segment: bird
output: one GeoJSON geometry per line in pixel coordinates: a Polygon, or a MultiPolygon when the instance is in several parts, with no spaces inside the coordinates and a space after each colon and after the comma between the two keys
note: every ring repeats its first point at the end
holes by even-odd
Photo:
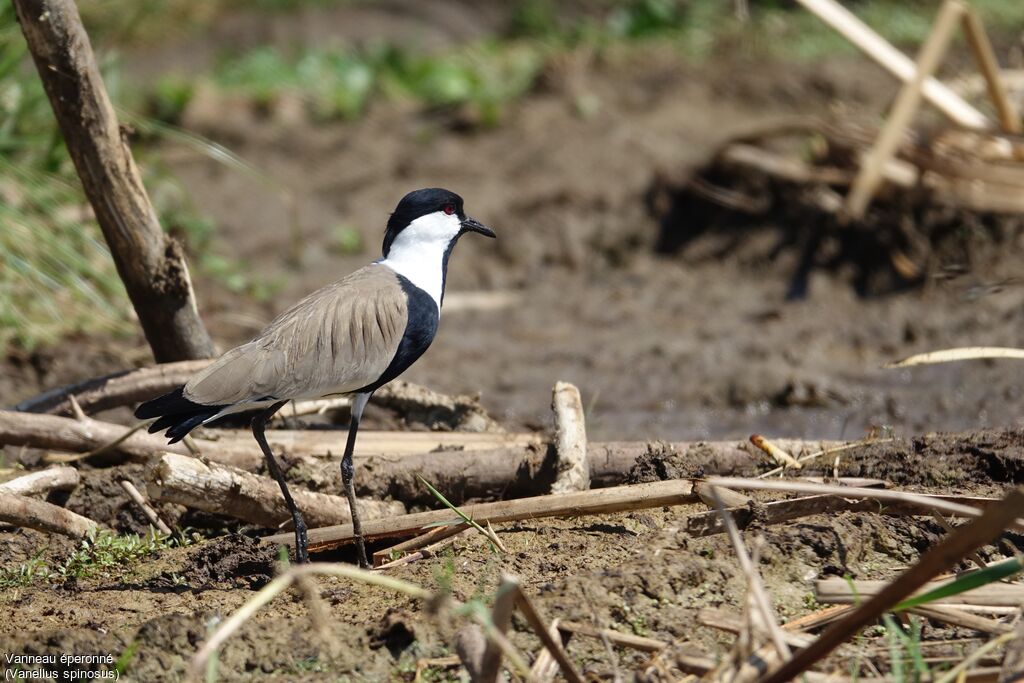
{"type": "Polygon", "coordinates": [[[350,395],[351,417],[341,465],[342,480],[350,510],[360,566],[369,566],[355,495],[352,457],[362,413],[374,391],[401,375],[429,348],[437,332],[444,295],[449,258],[459,237],[471,231],[494,239],[495,231],[465,214],[463,198],[443,188],[424,188],[407,193],[388,218],[379,259],[306,296],[279,315],[252,340],[226,352],[175,390],[139,405],[134,415],[139,419],[155,419],[148,432],[164,432],[170,443],[178,442],[194,429],[233,414],[251,414],[251,429],[272,477],[277,481],[294,525],[297,563],[308,563],[307,527],[293,499],[264,433],[268,420],[289,401],[350,395]]]}

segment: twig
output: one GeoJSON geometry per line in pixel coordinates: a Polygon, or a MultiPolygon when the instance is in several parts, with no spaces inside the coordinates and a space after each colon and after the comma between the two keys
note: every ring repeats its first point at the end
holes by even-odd
{"type": "Polygon", "coordinates": [[[951,607],[939,607],[935,605],[921,605],[910,609],[909,611],[933,620],[940,621],[982,632],[994,634],[1003,634],[1013,630],[1012,626],[995,620],[982,617],[951,607]]]}
{"type": "Polygon", "coordinates": [[[80,476],[78,470],[72,467],[53,467],[34,472],[0,483],[0,492],[9,493],[25,496],[32,496],[50,492],[56,490],[66,490],[73,489],[79,484],[80,476]]]}
{"type": "MultiPolygon", "coordinates": [[[[896,77],[905,82],[910,82],[917,72],[914,62],[894,47],[835,0],[797,0],[804,6],[896,77]]],[[[925,98],[956,124],[965,128],[984,129],[989,128],[989,119],[938,80],[930,76],[925,79],[922,90],[925,98]]]]}
{"type": "Polygon", "coordinates": [[[579,390],[571,383],[559,381],[554,386],[552,394],[552,409],[554,414],[555,432],[554,442],[556,455],[557,475],[551,489],[552,493],[561,493],[586,490],[590,487],[590,468],[587,458],[587,439],[583,406],[579,390]]]}
{"type": "Polygon", "coordinates": [[[0,521],[16,526],[65,535],[74,538],[81,538],[87,535],[90,531],[99,527],[97,522],[55,505],[37,499],[6,492],[0,492],[0,521]]]}
{"type": "Polygon", "coordinates": [[[522,588],[518,586],[517,591],[518,595],[517,604],[529,624],[558,664],[563,674],[569,683],[584,683],[584,680],[576,670],[560,642],[549,633],[546,622],[538,612],[522,588]]]}
{"type": "Polygon", "coordinates": [[[558,631],[578,634],[598,639],[606,639],[615,645],[646,652],[657,652],[667,647],[667,643],[655,639],[638,636],[609,629],[600,628],[585,624],[569,621],[558,621],[558,631]]]}
{"type": "Polygon", "coordinates": [[[459,524],[433,528],[423,534],[407,540],[390,547],[373,553],[373,563],[375,567],[379,567],[400,557],[405,553],[433,545],[439,541],[456,535],[469,528],[469,524],[459,524]]]}
{"type": "Polygon", "coordinates": [[[802,468],[802,464],[790,454],[764,437],[758,434],[752,434],[749,439],[752,444],[772,457],[783,469],[787,467],[794,469],[798,469],[802,468]]]}
{"type": "MultiPolygon", "coordinates": [[[[932,518],[949,533],[954,532],[954,527],[936,510],[932,510],[932,518]]],[[[967,557],[976,564],[979,569],[985,569],[987,565],[977,552],[977,551],[970,553],[967,557]]]]}
{"type": "MultiPolygon", "coordinates": [[[[536,656],[530,671],[532,677],[539,683],[550,683],[554,678],[558,670],[558,666],[547,647],[542,646],[536,656]]],[[[560,624],[560,619],[554,618],[549,626],[548,632],[553,639],[562,639],[561,633],[558,628],[560,624]]],[[[563,639],[562,642],[563,648],[567,639],[563,639]]]]}
{"type": "Polygon", "coordinates": [[[129,497],[143,513],[150,522],[163,534],[169,536],[173,533],[169,526],[162,520],[153,508],[152,508],[130,480],[126,479],[121,479],[119,484],[129,497]]]}
{"type": "MultiPolygon", "coordinates": [[[[504,635],[509,627],[520,588],[518,580],[511,576],[504,574],[498,588],[491,614],[491,622],[496,630],[504,635]]],[[[484,683],[494,683],[500,671],[502,651],[493,639],[487,645],[483,653],[480,664],[480,680],[484,683]]]]}
{"type": "Polygon", "coordinates": [[[1008,96],[1000,75],[1000,69],[993,49],[983,25],[976,11],[969,6],[963,17],[963,26],[973,55],[981,73],[985,80],[988,93],[997,112],[1003,132],[1013,135],[1020,135],[1022,126],[1020,114],[1008,96]]]}
{"type": "Polygon", "coordinates": [[[762,615],[764,624],[768,630],[774,646],[783,662],[791,657],[791,651],[780,628],[760,575],[754,566],[738,529],[735,523],[714,487],[710,491],[715,499],[717,510],[722,519],[727,533],[737,555],[741,569],[746,577],[748,586],[753,596],[754,601],[762,615]]]}
{"type": "Polygon", "coordinates": [[[500,552],[507,555],[508,551],[490,526],[490,521],[486,529],[478,523],[470,516],[465,513],[458,507],[453,504],[431,484],[421,477],[419,477],[422,484],[441,502],[467,524],[478,531],[488,540],[492,550],[496,553],[500,552]]]}
{"type": "Polygon", "coordinates": [[[999,537],[1024,511],[1024,486],[1010,491],[1004,499],[986,509],[980,517],[959,528],[924,554],[916,564],[843,619],[827,628],[815,642],[763,679],[761,683],[784,683],[801,674],[866,625],[876,619],[890,607],[913,593],[933,577],[952,566],[970,552],[999,537]]]}
{"type": "MultiPolygon", "coordinates": [[[[802,464],[822,456],[840,453],[849,450],[868,445],[872,445],[895,441],[895,439],[890,438],[878,440],[865,440],[823,449],[810,454],[798,457],[797,461],[802,464]]],[[[779,467],[761,474],[756,478],[769,478],[784,471],[784,467],[779,467]]]]}
{"type": "Polygon", "coordinates": [[[912,117],[919,107],[926,80],[933,75],[946,51],[956,28],[966,10],[964,5],[958,0],[945,0],[931,30],[918,55],[914,75],[901,89],[884,126],[874,144],[861,164],[861,169],[848,194],[845,205],[845,215],[855,221],[862,218],[882,178],[882,169],[893,156],[912,117]]]}
{"type": "Polygon", "coordinates": [[[1013,359],[1024,359],[1024,349],[1001,347],[958,347],[913,355],[898,361],[886,363],[881,367],[889,369],[967,360],[1008,358],[1013,359]]]}

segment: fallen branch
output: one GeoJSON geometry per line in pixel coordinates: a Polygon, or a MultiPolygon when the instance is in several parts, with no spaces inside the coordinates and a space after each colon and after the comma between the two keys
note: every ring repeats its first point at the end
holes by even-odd
{"type": "Polygon", "coordinates": [[[74,538],[81,538],[100,526],[94,521],[58,506],[32,498],[11,493],[0,491],[0,521],[14,526],[34,529],[51,533],[56,533],[74,538]]]}
{"type": "Polygon", "coordinates": [[[78,419],[46,415],[38,415],[4,410],[0,410],[0,444],[66,451],[78,453],[92,451],[117,442],[109,451],[136,461],[145,461],[155,454],[161,452],[187,453],[185,447],[179,444],[168,446],[165,437],[136,432],[127,438],[121,439],[129,428],[88,418],[78,419]]]}
{"type": "Polygon", "coordinates": [[[6,493],[24,496],[32,496],[49,493],[56,490],[68,490],[73,489],[79,484],[80,476],[78,470],[72,467],[54,467],[37,471],[0,483],[0,493],[6,493]]]}
{"type": "MultiPolygon", "coordinates": [[[[188,507],[229,516],[268,528],[276,527],[290,518],[278,485],[273,479],[182,455],[168,453],[163,455],[149,472],[149,494],[152,499],[184,505],[188,507]]],[[[293,486],[291,494],[309,526],[320,526],[344,523],[351,520],[346,498],[309,491],[293,486]]],[[[362,500],[359,505],[363,516],[368,520],[405,514],[405,508],[401,502],[382,502],[374,500],[362,500]]]]}
{"type": "MultiPolygon", "coordinates": [[[[479,523],[498,523],[550,517],[568,517],[605,514],[693,503],[697,501],[692,484],[685,479],[572,493],[462,506],[461,510],[479,523]]],[[[364,536],[369,539],[416,534],[428,525],[459,521],[451,510],[444,509],[366,521],[363,525],[364,536]]],[[[325,550],[353,541],[352,524],[342,524],[335,526],[309,530],[309,547],[311,551],[325,550]]],[[[280,534],[264,538],[264,542],[293,546],[294,539],[292,534],[280,534]]]]}

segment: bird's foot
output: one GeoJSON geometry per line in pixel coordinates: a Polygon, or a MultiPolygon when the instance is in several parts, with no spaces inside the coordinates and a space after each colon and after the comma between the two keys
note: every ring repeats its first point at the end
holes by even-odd
{"type": "Polygon", "coordinates": [[[373,567],[368,560],[364,537],[361,535],[356,536],[357,552],[357,556],[359,567],[363,569],[370,569],[373,567]]]}
{"type": "Polygon", "coordinates": [[[308,553],[308,539],[306,526],[300,515],[294,519],[295,525],[296,547],[296,562],[299,564],[305,564],[309,562],[308,553]]]}

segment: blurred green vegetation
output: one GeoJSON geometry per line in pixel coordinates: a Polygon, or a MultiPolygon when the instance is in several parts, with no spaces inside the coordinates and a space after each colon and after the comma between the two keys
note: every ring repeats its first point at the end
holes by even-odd
{"type": "MultiPolygon", "coordinates": [[[[425,107],[465,111],[471,123],[484,127],[500,125],[513,103],[536,88],[550,60],[580,48],[596,53],[652,44],[667,45],[688,62],[724,59],[729,65],[745,59],[818,60],[825,56],[854,54],[856,49],[790,0],[751,0],[751,19],[739,22],[729,0],[595,0],[581,16],[569,15],[553,0],[518,0],[506,32],[445,50],[430,51],[407,45],[372,43],[284,50],[264,46],[232,53],[229,45],[209,74],[170,75],[123,89],[117,60],[102,65],[113,100],[142,116],[125,116],[150,141],[174,136],[232,167],[272,183],[219,146],[174,128],[202,81],[223,92],[250,98],[257,106],[271,106],[284,98],[299,98],[313,120],[348,120],[361,116],[376,99],[399,99],[425,107]]],[[[61,140],[9,4],[0,2],[0,351],[12,344],[29,349],[77,332],[127,333],[132,330],[130,307],[61,140]]],[[[324,0],[96,0],[78,5],[94,41],[130,54],[133,47],[205,32],[231,12],[285,13],[328,2],[324,0]]],[[[195,211],[187,195],[146,145],[135,145],[146,170],[146,183],[165,228],[184,239],[200,271],[249,296],[269,296],[216,241],[216,226],[195,211]]],[[[939,0],[861,0],[848,3],[852,10],[887,38],[907,48],[919,44],[928,31],[939,0]]],[[[1024,31],[1024,3],[1019,0],[972,0],[987,25],[1007,37],[1024,31]]],[[[347,226],[333,234],[334,248],[345,254],[361,247],[347,226]]],[[[579,101],[579,115],[594,111],[598,103],[579,101]]]]}

